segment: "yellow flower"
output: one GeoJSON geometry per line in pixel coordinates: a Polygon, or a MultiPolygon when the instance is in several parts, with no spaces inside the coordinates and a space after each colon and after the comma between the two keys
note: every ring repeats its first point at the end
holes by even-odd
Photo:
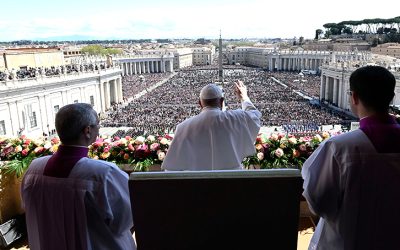
{"type": "Polygon", "coordinates": [[[322,136],[324,139],[328,139],[330,136],[331,135],[327,132],[325,130],[322,134],[322,136]]]}
{"type": "Polygon", "coordinates": [[[54,145],[48,150],[53,153],[57,152],[59,145],[57,144],[55,145],[54,145]]]}
{"type": "Polygon", "coordinates": [[[100,156],[101,159],[106,159],[110,156],[110,152],[103,152],[100,156]]]}

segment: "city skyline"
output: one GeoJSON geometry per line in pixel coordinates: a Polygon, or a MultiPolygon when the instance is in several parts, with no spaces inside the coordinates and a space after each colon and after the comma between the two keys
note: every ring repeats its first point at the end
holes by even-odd
{"type": "Polygon", "coordinates": [[[323,24],[331,22],[338,22],[346,20],[360,20],[370,18],[391,18],[399,15],[397,8],[389,8],[390,2],[386,0],[376,5],[367,6],[361,1],[351,1],[339,0],[329,6],[322,6],[318,0],[299,1],[289,0],[281,5],[258,0],[239,1],[235,0],[207,0],[186,2],[182,0],[171,0],[166,3],[159,0],[137,2],[125,0],[108,1],[104,0],[87,0],[83,1],[73,0],[58,2],[47,0],[42,0],[31,2],[18,0],[1,3],[4,10],[0,18],[0,41],[27,40],[48,40],[52,38],[73,37],[84,40],[99,39],[146,39],[169,38],[175,39],[184,38],[201,38],[214,39],[218,38],[221,29],[223,38],[290,38],[297,37],[313,38],[317,29],[323,29],[323,24]]]}

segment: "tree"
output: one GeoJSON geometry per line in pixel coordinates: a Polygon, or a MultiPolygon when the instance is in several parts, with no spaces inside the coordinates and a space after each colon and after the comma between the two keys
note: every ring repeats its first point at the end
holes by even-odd
{"type": "Polygon", "coordinates": [[[348,34],[353,34],[353,30],[349,27],[346,26],[343,30],[343,33],[348,34]]]}
{"type": "Polygon", "coordinates": [[[323,33],[324,32],[320,29],[317,29],[315,32],[315,40],[318,40],[323,33]]]}
{"type": "Polygon", "coordinates": [[[82,53],[90,55],[107,55],[107,54],[111,55],[120,54],[122,53],[121,49],[111,48],[104,48],[103,46],[96,44],[94,45],[89,45],[82,48],[82,53]]]}
{"type": "Polygon", "coordinates": [[[332,34],[333,33],[329,30],[328,29],[325,33],[325,38],[329,38],[332,34]]]}

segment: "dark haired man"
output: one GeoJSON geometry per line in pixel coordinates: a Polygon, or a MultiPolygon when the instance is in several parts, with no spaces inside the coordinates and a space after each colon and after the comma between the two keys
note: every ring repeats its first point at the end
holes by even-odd
{"type": "Polygon", "coordinates": [[[400,126],[392,116],[388,114],[389,105],[393,98],[396,83],[396,79],[387,69],[377,66],[367,66],[355,70],[350,77],[349,99],[352,112],[360,118],[360,128],[354,131],[334,137],[322,144],[318,148],[303,165],[302,173],[304,180],[304,195],[312,211],[321,217],[308,249],[398,249],[400,245],[399,231],[400,219],[400,126]]]}
{"type": "Polygon", "coordinates": [[[52,156],[41,157],[33,161],[25,174],[22,184],[22,196],[25,209],[28,232],[29,248],[35,250],[51,250],[55,249],[72,250],[105,249],[136,249],[130,230],[133,226],[128,187],[128,176],[112,163],[87,158],[88,146],[95,141],[99,131],[99,122],[97,114],[89,104],[79,103],[63,106],[56,115],[55,123],[58,134],[62,143],[56,153],[52,156]]]}

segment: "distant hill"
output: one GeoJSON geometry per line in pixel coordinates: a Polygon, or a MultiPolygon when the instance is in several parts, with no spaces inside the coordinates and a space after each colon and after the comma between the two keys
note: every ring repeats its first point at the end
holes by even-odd
{"type": "Polygon", "coordinates": [[[104,38],[100,38],[91,36],[79,35],[69,35],[67,36],[57,36],[42,38],[36,38],[31,40],[36,41],[74,41],[91,40],[105,40],[104,38]]]}

